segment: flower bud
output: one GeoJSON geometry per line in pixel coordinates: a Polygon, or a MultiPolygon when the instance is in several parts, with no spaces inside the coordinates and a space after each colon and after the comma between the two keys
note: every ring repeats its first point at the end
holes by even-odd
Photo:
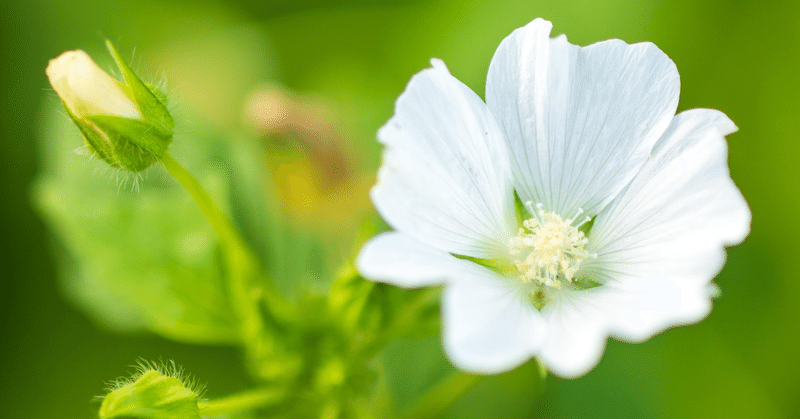
{"type": "Polygon", "coordinates": [[[145,85],[124,61],[111,43],[107,41],[107,46],[122,73],[124,83],[115,79],[100,69],[86,53],[80,50],[68,51],[51,60],[45,70],[51,85],[61,99],[68,114],[81,131],[90,150],[112,166],[138,172],[148,167],[163,156],[172,140],[174,123],[164,103],[164,94],[153,88],[145,85]]]}
{"type": "Polygon", "coordinates": [[[187,386],[178,378],[151,369],[142,372],[130,382],[110,392],[104,399],[98,415],[103,419],[120,418],[167,419],[200,419],[198,404],[198,394],[187,386]]]}

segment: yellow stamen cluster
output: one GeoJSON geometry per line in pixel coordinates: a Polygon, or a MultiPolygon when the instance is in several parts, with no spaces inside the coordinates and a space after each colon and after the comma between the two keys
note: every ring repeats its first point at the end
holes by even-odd
{"type": "Polygon", "coordinates": [[[533,282],[539,285],[560,288],[564,282],[573,282],[582,261],[588,257],[597,257],[589,253],[583,249],[589,240],[579,227],[591,219],[587,216],[577,225],[572,225],[575,220],[583,211],[579,209],[577,214],[572,218],[565,220],[560,216],[552,212],[545,212],[539,203],[534,210],[530,201],[526,205],[533,217],[523,222],[524,228],[520,228],[518,235],[510,240],[509,246],[511,255],[520,255],[524,257],[515,261],[523,282],[533,282]]]}

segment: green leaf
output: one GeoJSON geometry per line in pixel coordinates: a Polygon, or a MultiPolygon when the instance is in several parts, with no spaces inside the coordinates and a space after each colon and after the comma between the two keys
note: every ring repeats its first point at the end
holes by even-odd
{"type": "MultiPolygon", "coordinates": [[[[238,324],[229,304],[216,234],[189,195],[157,165],[142,176],[107,169],[102,163],[88,161],[87,156],[74,153],[75,133],[66,119],[52,112],[43,137],[44,174],[35,185],[34,196],[35,204],[58,237],[58,255],[63,287],[69,298],[100,324],[118,331],[135,331],[148,330],[177,341],[207,344],[238,344],[239,334],[238,324]],[[139,191],[131,191],[133,183],[139,183],[139,191]]],[[[229,168],[206,164],[200,178],[209,186],[216,199],[226,207],[229,168]]],[[[189,162],[196,165],[225,154],[225,141],[207,136],[195,145],[189,162]]]]}
{"type": "Polygon", "coordinates": [[[148,191],[132,196],[106,196],[66,189],[54,182],[39,187],[38,203],[59,234],[68,253],[62,255],[62,261],[74,275],[66,285],[73,298],[102,321],[126,316],[128,326],[134,329],[146,328],[174,340],[202,343],[228,343],[236,341],[237,329],[225,296],[221,265],[217,252],[217,240],[200,214],[195,214],[190,199],[164,191],[148,191]]]}

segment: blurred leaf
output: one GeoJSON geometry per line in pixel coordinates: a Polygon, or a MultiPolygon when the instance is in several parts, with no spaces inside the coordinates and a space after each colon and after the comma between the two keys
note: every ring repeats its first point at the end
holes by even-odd
{"type": "MultiPolygon", "coordinates": [[[[439,337],[422,339],[401,339],[388,344],[382,355],[384,369],[396,412],[408,412],[431,391],[435,391],[439,386],[459,373],[446,358],[439,337]]],[[[487,377],[462,395],[447,411],[443,417],[456,419],[461,418],[525,418],[532,417],[544,387],[536,361],[532,360],[511,371],[487,377]]]]}
{"type": "Polygon", "coordinates": [[[416,0],[318,0],[273,1],[269,2],[253,0],[238,0],[233,1],[251,14],[256,16],[271,17],[287,14],[294,13],[323,8],[337,8],[370,7],[402,4],[416,2],[416,0]]]}
{"type": "Polygon", "coordinates": [[[75,193],[79,188],[66,189],[53,182],[38,187],[38,204],[60,236],[68,254],[62,255],[61,261],[72,274],[64,278],[65,286],[73,299],[106,325],[119,329],[147,328],[166,337],[187,342],[227,343],[236,341],[236,326],[226,301],[222,283],[220,262],[216,254],[216,238],[203,224],[203,217],[186,210],[190,203],[184,197],[143,193],[135,201],[111,195],[110,200],[98,195],[75,193]]]}
{"type": "MultiPolygon", "coordinates": [[[[159,167],[150,168],[142,177],[125,178],[123,173],[106,169],[104,165],[70,150],[79,143],[76,132],[62,116],[53,111],[49,130],[43,137],[43,149],[47,172],[37,183],[34,195],[36,204],[57,234],[64,249],[59,255],[63,272],[63,284],[70,298],[99,322],[113,329],[127,331],[147,329],[173,340],[208,344],[235,343],[238,338],[238,326],[228,304],[224,279],[224,267],[219,257],[217,239],[208,222],[186,192],[159,167]]],[[[239,168],[226,163],[230,145],[208,134],[214,131],[208,130],[192,139],[192,153],[176,153],[193,169],[224,209],[227,205],[231,183],[241,180],[230,173],[239,173],[239,168]]],[[[254,205],[237,205],[232,210],[244,219],[252,219],[262,215],[254,205]]],[[[250,193],[251,199],[265,201],[266,190],[255,188],[250,193]]],[[[258,157],[252,154],[249,163],[241,153],[235,164],[252,166],[258,157]]],[[[251,172],[247,169],[242,176],[246,178],[251,172]]]]}
{"type": "MultiPolygon", "coordinates": [[[[205,124],[232,131],[240,125],[246,98],[255,86],[275,79],[275,61],[272,56],[270,41],[259,27],[238,18],[230,18],[201,12],[191,18],[183,11],[169,21],[169,31],[153,48],[150,56],[154,62],[152,66],[168,80],[169,85],[180,98],[182,106],[201,118],[205,124]]],[[[158,2],[157,8],[164,2],[158,2]]]]}
{"type": "Polygon", "coordinates": [[[338,313],[344,325],[361,343],[367,355],[376,352],[392,339],[429,336],[438,332],[440,328],[439,303],[440,292],[438,288],[430,288],[414,290],[406,290],[391,285],[364,280],[356,271],[354,267],[349,267],[334,284],[329,297],[332,310],[338,313]]]}
{"type": "Polygon", "coordinates": [[[504,373],[488,377],[456,402],[448,411],[444,418],[455,419],[467,417],[475,419],[504,417],[511,418],[530,418],[535,417],[534,413],[540,402],[540,398],[545,389],[545,383],[541,376],[539,366],[534,359],[512,370],[504,373]]]}

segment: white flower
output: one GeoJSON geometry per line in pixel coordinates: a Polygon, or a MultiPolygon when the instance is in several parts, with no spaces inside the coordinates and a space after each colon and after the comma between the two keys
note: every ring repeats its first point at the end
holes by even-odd
{"type": "Polygon", "coordinates": [[[137,119],[141,119],[142,115],[138,107],[126,92],[121,82],[113,78],[99,68],[87,53],[81,50],[66,51],[50,61],[46,69],[47,76],[53,88],[76,118],[97,114],[117,116],[137,119]]]}
{"type": "Polygon", "coordinates": [[[680,80],[674,63],[652,43],[628,44],[616,39],[580,47],[568,43],[565,36],[549,38],[552,23],[539,19],[514,32],[500,44],[490,64],[485,102],[451,75],[440,60],[414,77],[397,102],[394,117],[377,133],[385,147],[384,161],[371,196],[378,210],[397,231],[379,235],[365,246],[356,262],[364,277],[410,288],[443,284],[444,347],[455,365],[468,371],[492,373],[510,369],[535,356],[557,375],[571,378],[587,373],[599,360],[608,336],[638,343],[667,328],[696,322],[708,315],[715,286],[710,282],[724,264],[724,246],[741,242],[749,231],[750,211],[728,172],[725,136],[737,127],[719,110],[695,109],[676,114],[680,80]],[[515,192],[523,206],[515,205],[515,192]]]}

